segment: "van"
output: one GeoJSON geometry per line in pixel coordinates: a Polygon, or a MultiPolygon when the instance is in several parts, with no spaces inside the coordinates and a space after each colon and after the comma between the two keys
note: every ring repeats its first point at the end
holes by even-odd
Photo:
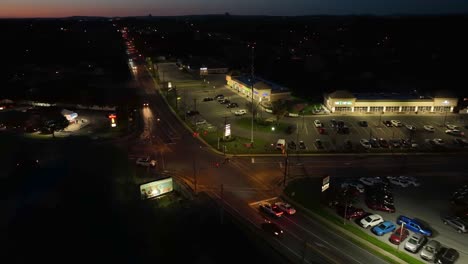
{"type": "Polygon", "coordinates": [[[285,147],[286,143],[285,139],[278,139],[277,143],[276,144],[276,148],[277,150],[281,150],[285,147]]]}

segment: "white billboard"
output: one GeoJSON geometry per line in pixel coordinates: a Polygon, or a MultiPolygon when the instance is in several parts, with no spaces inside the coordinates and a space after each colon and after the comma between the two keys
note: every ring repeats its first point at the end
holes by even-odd
{"type": "Polygon", "coordinates": [[[167,178],[151,182],[140,185],[140,190],[141,198],[142,200],[154,198],[167,193],[173,191],[173,182],[171,177],[167,178]]]}

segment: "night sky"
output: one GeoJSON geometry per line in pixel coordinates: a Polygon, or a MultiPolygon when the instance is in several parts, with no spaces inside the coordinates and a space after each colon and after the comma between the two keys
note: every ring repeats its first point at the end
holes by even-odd
{"type": "Polygon", "coordinates": [[[0,0],[0,17],[56,17],[79,16],[136,16],[152,14],[154,16],[166,16],[200,14],[219,14],[228,12],[234,15],[300,15],[329,14],[333,15],[354,14],[373,14],[380,15],[403,14],[436,14],[459,13],[468,13],[468,0],[462,0],[0,0]]]}

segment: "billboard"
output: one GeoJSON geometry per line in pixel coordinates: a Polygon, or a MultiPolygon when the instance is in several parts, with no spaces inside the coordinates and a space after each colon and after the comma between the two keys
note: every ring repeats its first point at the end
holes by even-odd
{"type": "Polygon", "coordinates": [[[173,182],[171,177],[163,179],[154,181],[140,185],[140,190],[141,198],[142,200],[149,199],[171,192],[173,189],[173,182]]]}

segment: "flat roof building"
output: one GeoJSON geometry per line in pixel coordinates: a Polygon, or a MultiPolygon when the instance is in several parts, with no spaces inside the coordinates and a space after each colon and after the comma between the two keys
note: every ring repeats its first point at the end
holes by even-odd
{"type": "Polygon", "coordinates": [[[253,99],[258,102],[271,102],[279,100],[285,100],[290,98],[291,94],[288,88],[279,85],[270,81],[257,77],[252,78],[244,75],[240,76],[233,76],[227,73],[226,77],[227,85],[231,88],[238,93],[247,97],[252,97],[252,85],[253,87],[253,99]]]}
{"type": "Polygon", "coordinates": [[[439,93],[432,97],[419,95],[415,93],[411,94],[397,93],[354,93],[344,90],[338,90],[328,94],[324,94],[324,104],[330,112],[335,113],[335,112],[342,113],[350,112],[357,113],[382,113],[386,112],[405,113],[416,113],[420,112],[424,113],[445,112],[452,112],[457,105],[459,99],[446,93],[444,94],[439,93]]]}

